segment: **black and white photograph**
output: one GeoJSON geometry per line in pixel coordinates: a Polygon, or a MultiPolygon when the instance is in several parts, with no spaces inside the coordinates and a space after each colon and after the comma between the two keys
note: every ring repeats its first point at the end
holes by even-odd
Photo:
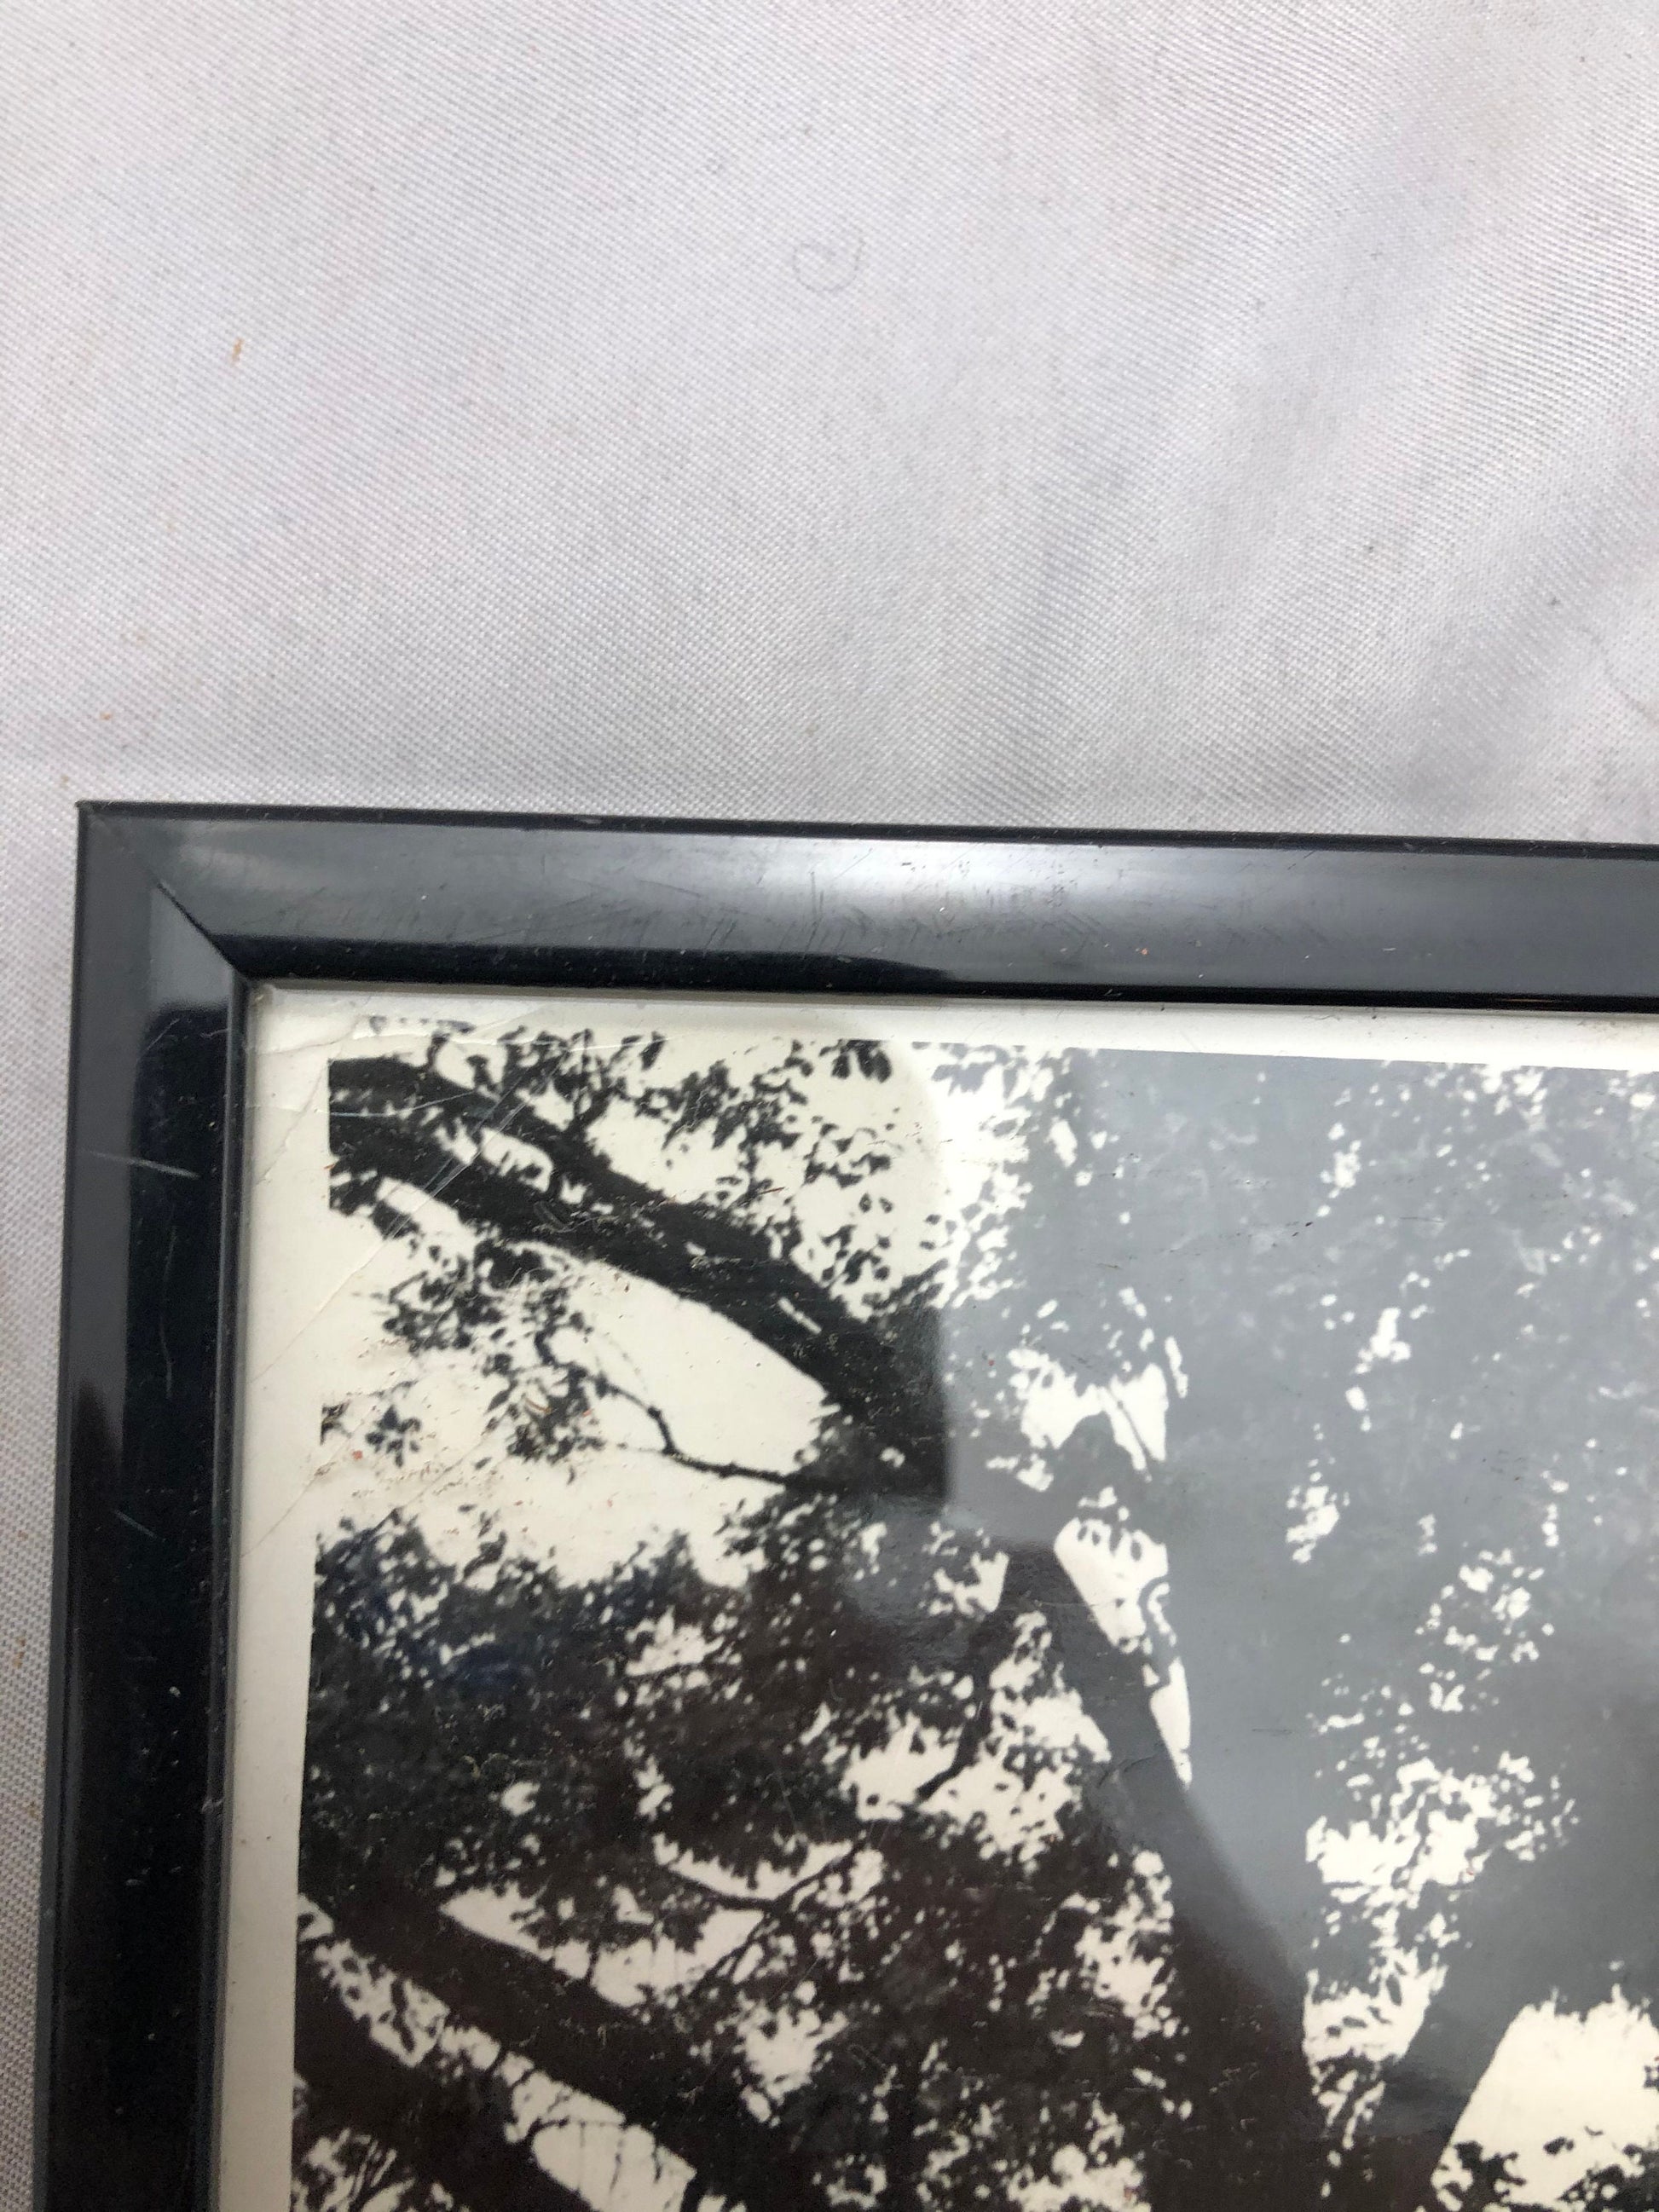
{"type": "Polygon", "coordinates": [[[1659,1244],[1659,1045],[1643,1018],[291,990],[262,990],[254,1025],[222,2199],[236,2212],[1639,2212],[1659,2201],[1659,1440],[1653,1352],[1659,1244]]]}

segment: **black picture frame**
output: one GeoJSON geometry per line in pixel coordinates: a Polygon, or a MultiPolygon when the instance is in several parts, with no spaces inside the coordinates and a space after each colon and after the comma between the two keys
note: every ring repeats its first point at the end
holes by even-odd
{"type": "Polygon", "coordinates": [[[989,831],[91,805],[82,809],[64,1259],[52,1685],[40,1981],[36,2203],[40,2212],[207,2212],[214,2199],[215,2078],[219,2013],[243,1039],[249,986],[276,980],[699,990],[1651,1011],[1659,1005],[1659,850],[1582,846],[989,831]]]}

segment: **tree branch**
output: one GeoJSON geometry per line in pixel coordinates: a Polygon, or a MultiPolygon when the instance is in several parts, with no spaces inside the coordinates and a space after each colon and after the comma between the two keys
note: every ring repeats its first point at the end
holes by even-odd
{"type": "Polygon", "coordinates": [[[332,1063],[330,1138],[338,1170],[349,1179],[390,1178],[441,1200],[468,1226],[514,1243],[550,1246],[650,1280],[726,1318],[818,1385],[833,1404],[902,1463],[863,1469],[863,1481],[892,1493],[928,1498],[942,1495],[945,1474],[942,1408],[935,1365],[921,1343],[908,1348],[845,1305],[804,1271],[775,1255],[759,1232],[712,1209],[672,1199],[613,1168],[577,1123],[560,1128],[521,1103],[463,1089],[389,1054],[332,1063]],[[477,1138],[488,1128],[533,1149],[548,1164],[546,1188],[456,1150],[457,1136],[477,1138]]]}
{"type": "Polygon", "coordinates": [[[1158,2212],[1206,2212],[1220,2202],[1241,2212],[1285,2212],[1315,2203],[1322,2167],[1324,2124],[1304,2049],[1301,1979],[1243,1895],[1197,1816],[1152,1711],[1139,1656],[1109,1640],[1051,1549],[1036,1545],[1011,1552],[1001,1607],[1039,1611],[1055,1638],[1066,1680],[1106,1736],[1112,1756],[1111,1780],[1097,1813],[1102,1848],[1113,1855],[1143,1845],[1157,1854],[1172,1890],[1171,1964],[1182,2002],[1181,2069],[1194,2115],[1152,2157],[1158,2212]]]}
{"type": "Polygon", "coordinates": [[[1659,1904],[1645,1774],[1638,1767],[1626,1796],[1535,1859],[1496,1850],[1474,1887],[1460,1918],[1458,1948],[1410,2046],[1388,2069],[1383,2095],[1366,2126],[1353,2162],[1369,2189],[1354,2188],[1353,2201],[1383,2212],[1429,2203],[1431,2179],[1509,2028],[1521,2011],[1553,2000],[1577,2013],[1606,1998],[1616,1980],[1638,2002],[1654,1993],[1642,1986],[1655,1955],[1651,1933],[1659,1904]],[[1609,1963],[1617,1956],[1630,1962],[1620,1973],[1609,1963]]]}
{"type": "Polygon", "coordinates": [[[918,2134],[922,2056],[908,2046],[901,2052],[887,2095],[887,2119],[884,2150],[885,2180],[881,2203],[883,2212],[917,2212],[921,2162],[918,2134]]]}
{"type": "Polygon", "coordinates": [[[785,2137],[756,2120],[731,2081],[660,2033],[644,2015],[610,2002],[551,1963],[477,1934],[441,1911],[437,1899],[394,1888],[314,1828],[306,1837],[301,1875],[304,1887],[356,1948],[438,1998],[459,2021],[477,2027],[556,2081],[606,2104],[692,2166],[710,2190],[750,2207],[789,2206],[792,2212],[830,2212],[829,2204],[807,2161],[785,2137]]]}
{"type": "Polygon", "coordinates": [[[916,1789],[916,1802],[926,1803],[967,1770],[989,1740],[993,1723],[992,1676],[1017,1648],[1019,1609],[1009,1607],[1004,1596],[994,1610],[975,1624],[969,1638],[963,1669],[974,1686],[975,1697],[963,1719],[950,1762],[916,1789]]]}
{"type": "Polygon", "coordinates": [[[299,1952],[295,2014],[295,2064],[307,2086],[313,2139],[348,2128],[371,2136],[422,2183],[437,2183],[470,2212],[592,2212],[587,2202],[546,2173],[526,2145],[508,2141],[499,2086],[463,2062],[404,2063],[373,2036],[368,2021],[355,2014],[322,1967],[313,1944],[301,1943],[299,1952]]]}
{"type": "Polygon", "coordinates": [[[752,1468],[736,1462],[713,1462],[688,1451],[678,1443],[665,1416],[657,1407],[644,1397],[605,1376],[593,1376],[595,1392],[601,1396],[617,1398],[636,1407],[653,1425],[659,1438],[660,1455],[685,1471],[726,1479],[745,1480],[777,1487],[789,1479],[773,1470],[752,1468]]]}
{"type": "Polygon", "coordinates": [[[775,1914],[783,1906],[823,1883],[828,1877],[845,1866],[857,1847],[848,1843],[836,1857],[814,1872],[799,1877],[772,1894],[763,1895],[739,1889],[725,1889],[698,1876],[672,1857],[659,1857],[658,1862],[669,1874],[700,1893],[742,1911],[753,1911],[763,1915],[775,1914]]]}

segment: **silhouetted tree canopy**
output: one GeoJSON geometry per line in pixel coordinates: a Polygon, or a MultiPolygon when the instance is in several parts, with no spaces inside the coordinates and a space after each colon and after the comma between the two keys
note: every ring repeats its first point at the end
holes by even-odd
{"type": "MultiPolygon", "coordinates": [[[[792,2207],[1337,2208],[1395,2212],[1431,2203],[1525,2205],[1526,2173],[1457,2128],[1510,2027],[1527,2008],[1659,2005],[1659,1855],[1652,1852],[1659,1623],[1651,1376],[1655,1100],[1637,1077],[1583,1070],[813,1042],[711,1049],[691,1037],[524,1032],[366,1051],[331,1069],[334,1202],[410,1258],[377,1322],[404,1361],[398,1380],[328,1410],[325,1426],[388,1474],[387,1510],[338,1528],[319,1559],[303,1838],[295,2200],[314,2212],[647,2202],[792,2207]],[[438,1540],[406,1481],[450,1445],[422,1392],[432,1375],[468,1377],[477,1457],[580,1501],[592,1469],[649,1462],[671,1503],[662,1538],[586,1573],[483,1504],[438,1540]],[[712,1413],[669,1376],[681,1334],[693,1347],[750,1346],[750,1397],[712,1413]],[[602,2186],[566,2154],[605,2130],[617,2147],[602,2186]]],[[[1651,2154],[1610,2142],[1553,2201],[1634,2211],[1653,2198],[1651,2154]]]]}

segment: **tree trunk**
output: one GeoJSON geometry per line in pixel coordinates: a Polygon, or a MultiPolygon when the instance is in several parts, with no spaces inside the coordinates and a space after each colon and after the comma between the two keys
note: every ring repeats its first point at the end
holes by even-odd
{"type": "Polygon", "coordinates": [[[918,2134],[921,2054],[907,2049],[900,2053],[888,2093],[884,2158],[885,2177],[881,2204],[884,2212],[917,2212],[921,2163],[918,2134]]]}
{"type": "Polygon", "coordinates": [[[1432,2205],[1431,2179],[1512,2022],[1525,2008],[1556,2001],[1580,2013],[1610,1996],[1615,1979],[1636,2002],[1650,1999],[1654,1984],[1656,1897],[1649,1827],[1639,1790],[1628,1786],[1628,1794],[1596,1807],[1596,1817],[1549,1854],[1528,1863],[1499,1852],[1480,1875],[1463,1914],[1458,1948],[1416,2038],[1389,2070],[1386,2087],[1334,2202],[1346,2212],[1414,2212],[1432,2205]]]}
{"type": "Polygon", "coordinates": [[[1001,1604],[1041,1610],[1056,1639],[1066,1678],[1109,1742],[1114,1782],[1099,1813],[1102,1848],[1116,1856],[1144,1847],[1155,1852],[1172,1887],[1171,1965],[1180,2020],[1175,2089],[1194,2109],[1146,2159],[1157,2212],[1286,2212],[1314,2205],[1327,2172],[1324,2118],[1315,2099],[1303,2041],[1303,1990],[1299,1977],[1255,1915],[1198,1820],[1152,1712],[1138,1655],[1121,1651],[1104,1636],[1053,1552],[1033,1547],[1012,1556],[1001,1604]]]}

